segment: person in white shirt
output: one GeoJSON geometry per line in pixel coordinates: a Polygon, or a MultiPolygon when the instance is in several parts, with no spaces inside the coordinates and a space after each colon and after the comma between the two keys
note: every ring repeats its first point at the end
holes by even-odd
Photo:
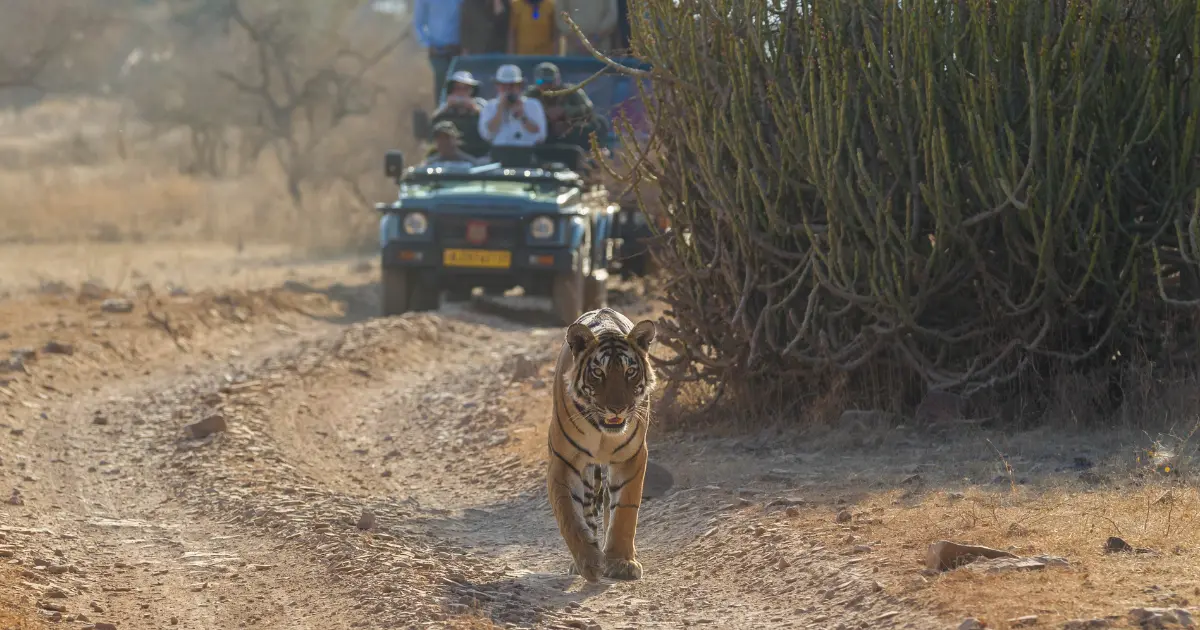
{"type": "Polygon", "coordinates": [[[542,104],[536,99],[526,98],[523,94],[524,83],[520,68],[510,63],[498,67],[494,81],[497,87],[497,96],[487,102],[480,115],[478,126],[481,137],[496,146],[530,147],[545,141],[547,130],[546,116],[542,104]]]}

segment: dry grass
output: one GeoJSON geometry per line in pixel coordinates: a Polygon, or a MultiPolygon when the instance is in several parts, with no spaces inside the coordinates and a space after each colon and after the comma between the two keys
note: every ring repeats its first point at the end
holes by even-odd
{"type": "Polygon", "coordinates": [[[1027,555],[1052,554],[1070,559],[1071,569],[1003,575],[980,575],[963,569],[930,579],[910,578],[922,602],[954,617],[974,616],[1002,628],[1008,619],[1037,613],[1044,624],[1124,613],[1137,606],[1185,606],[1200,599],[1200,530],[1197,526],[1200,498],[1195,488],[1154,480],[1143,482],[1131,480],[1102,489],[1088,490],[1078,484],[1062,483],[1030,489],[1021,487],[998,493],[970,487],[957,495],[938,490],[911,504],[902,497],[906,491],[893,490],[876,494],[858,503],[854,509],[868,516],[858,528],[860,536],[885,541],[886,549],[911,562],[901,573],[913,575],[928,543],[943,539],[987,545],[1027,555]],[[1136,547],[1154,549],[1155,554],[1104,553],[1103,546],[1108,536],[1120,536],[1136,547]]]}
{"type": "MultiPolygon", "coordinates": [[[[660,428],[674,433],[735,436],[744,441],[776,432],[774,441],[798,476],[790,491],[811,503],[789,522],[789,548],[802,549],[819,543],[839,547],[852,562],[860,545],[871,545],[867,557],[882,583],[903,602],[938,611],[951,628],[968,615],[986,621],[989,628],[1010,628],[1009,619],[1038,614],[1038,627],[1060,627],[1068,619],[1109,617],[1113,627],[1127,627],[1127,614],[1133,607],[1194,607],[1200,599],[1200,471],[1195,466],[1200,439],[1200,378],[1166,380],[1143,366],[1134,366],[1121,378],[1122,403],[1106,410],[1110,383],[1072,374],[1049,380],[1050,404],[1036,408],[1035,429],[984,428],[987,414],[914,427],[910,418],[869,413],[843,419],[842,410],[873,406],[852,404],[837,390],[801,393],[785,405],[772,401],[736,405],[730,401],[699,414],[715,389],[694,383],[680,389],[678,397],[659,409],[660,428]],[[942,539],[991,546],[1024,555],[1053,555],[1067,558],[1071,566],[1036,572],[985,575],[962,569],[938,575],[923,575],[925,551],[931,543],[942,539]],[[1112,535],[1153,553],[1105,553],[1104,544],[1112,535]],[[843,507],[855,514],[852,523],[838,525],[832,516],[843,507]]],[[[711,477],[737,479],[745,463],[712,461],[711,477]]]]}
{"type": "MultiPolygon", "coordinates": [[[[180,172],[189,150],[182,130],[152,137],[143,124],[121,122],[118,104],[95,99],[49,100],[21,112],[0,112],[0,239],[6,243],[134,242],[156,241],[253,242],[284,243],[306,251],[329,252],[363,247],[375,242],[375,211],[357,202],[338,184],[307,195],[302,208],[296,208],[286,194],[278,167],[267,155],[242,175],[215,178],[186,175],[180,172]],[[127,137],[125,158],[118,155],[117,128],[127,137]]],[[[391,197],[389,183],[381,176],[364,191],[381,201],[391,197]]]]}
{"type": "Polygon", "coordinates": [[[883,584],[904,601],[934,610],[953,622],[970,616],[985,620],[990,628],[1010,628],[1009,619],[1038,614],[1040,627],[1059,627],[1068,619],[1119,616],[1118,628],[1131,608],[1154,606],[1191,606],[1200,600],[1200,494],[1188,457],[1177,458],[1170,474],[1147,454],[1165,446],[1180,454],[1194,453],[1196,446],[1185,437],[1156,436],[1129,428],[1090,432],[1044,428],[1015,434],[971,429],[954,436],[894,428],[859,447],[847,447],[848,437],[832,433],[825,438],[805,440],[796,467],[805,472],[799,495],[813,502],[791,529],[795,545],[811,545],[813,536],[840,547],[851,557],[857,545],[870,544],[869,558],[883,584]],[[964,569],[936,575],[923,574],[925,551],[931,543],[942,539],[1009,550],[1021,555],[1054,555],[1066,558],[1071,566],[1037,572],[982,575],[964,569]],[[1112,535],[1153,553],[1105,553],[1104,544],[1112,535]],[[832,514],[844,507],[855,515],[851,524],[835,524],[832,514]]]}

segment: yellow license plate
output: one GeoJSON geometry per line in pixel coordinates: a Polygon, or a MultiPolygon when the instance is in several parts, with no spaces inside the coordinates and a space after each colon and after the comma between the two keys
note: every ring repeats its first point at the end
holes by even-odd
{"type": "Polygon", "coordinates": [[[509,268],[511,264],[511,251],[449,249],[445,249],[443,256],[443,264],[447,266],[464,267],[497,268],[509,268]]]}

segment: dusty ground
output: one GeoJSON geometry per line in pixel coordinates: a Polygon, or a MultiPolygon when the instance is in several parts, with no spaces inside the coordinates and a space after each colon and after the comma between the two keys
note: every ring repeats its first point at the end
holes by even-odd
{"type": "MultiPolygon", "coordinates": [[[[375,320],[375,270],[368,261],[292,262],[283,253],[195,248],[209,253],[176,267],[152,249],[129,261],[123,286],[77,288],[85,277],[67,266],[44,268],[66,285],[10,282],[11,295],[0,303],[0,361],[15,357],[0,374],[0,501],[0,629],[113,624],[118,628],[486,628],[490,627],[589,628],[954,628],[968,615],[1005,629],[1015,617],[1038,615],[1037,627],[1062,627],[1068,619],[1112,617],[1113,627],[1127,626],[1127,611],[1138,606],[1188,607],[1200,594],[1196,490],[1187,476],[1145,474],[1128,446],[1147,442],[1138,436],[995,435],[974,428],[943,434],[849,424],[825,436],[771,430],[734,437],[670,417],[651,437],[652,459],[670,473],[653,477],[637,539],[647,573],[641,581],[590,586],[566,574],[568,559],[545,500],[543,475],[550,369],[562,332],[453,306],[434,314],[375,320]],[[1002,575],[922,574],[924,548],[941,538],[1067,557],[1069,567],[1002,575]],[[1155,553],[1106,555],[1100,547],[1113,534],[1155,553]],[[197,439],[184,426],[221,419],[228,429],[197,439]],[[105,298],[129,299],[131,313],[105,312],[105,298]],[[539,373],[515,378],[522,356],[534,362],[539,373]]],[[[38,279],[20,265],[43,259],[1,253],[11,275],[38,279]]],[[[633,317],[645,315],[649,306],[627,296],[621,307],[633,317]]],[[[105,262],[113,253],[91,249],[83,254],[105,262]]]]}

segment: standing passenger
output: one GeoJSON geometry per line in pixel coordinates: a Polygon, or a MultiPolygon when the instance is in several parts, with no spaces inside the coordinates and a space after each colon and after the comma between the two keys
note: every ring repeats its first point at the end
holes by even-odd
{"type": "Polygon", "coordinates": [[[502,54],[507,52],[510,19],[509,14],[509,0],[463,0],[461,30],[464,54],[502,54]]]}
{"type": "Polygon", "coordinates": [[[448,68],[452,59],[461,53],[461,15],[460,11],[463,0],[416,0],[413,15],[413,25],[419,44],[427,49],[429,61],[434,77],[434,101],[436,107],[441,92],[444,86],[448,68]]]}
{"type": "Polygon", "coordinates": [[[513,54],[526,55],[558,55],[558,35],[555,0],[513,0],[511,5],[510,22],[509,52],[513,54]]]}
{"type": "Polygon", "coordinates": [[[616,0],[559,0],[556,15],[559,31],[567,41],[565,47],[567,55],[590,55],[578,37],[562,18],[562,14],[568,14],[584,34],[595,49],[604,54],[608,55],[614,46],[618,27],[618,9],[616,0]]]}

